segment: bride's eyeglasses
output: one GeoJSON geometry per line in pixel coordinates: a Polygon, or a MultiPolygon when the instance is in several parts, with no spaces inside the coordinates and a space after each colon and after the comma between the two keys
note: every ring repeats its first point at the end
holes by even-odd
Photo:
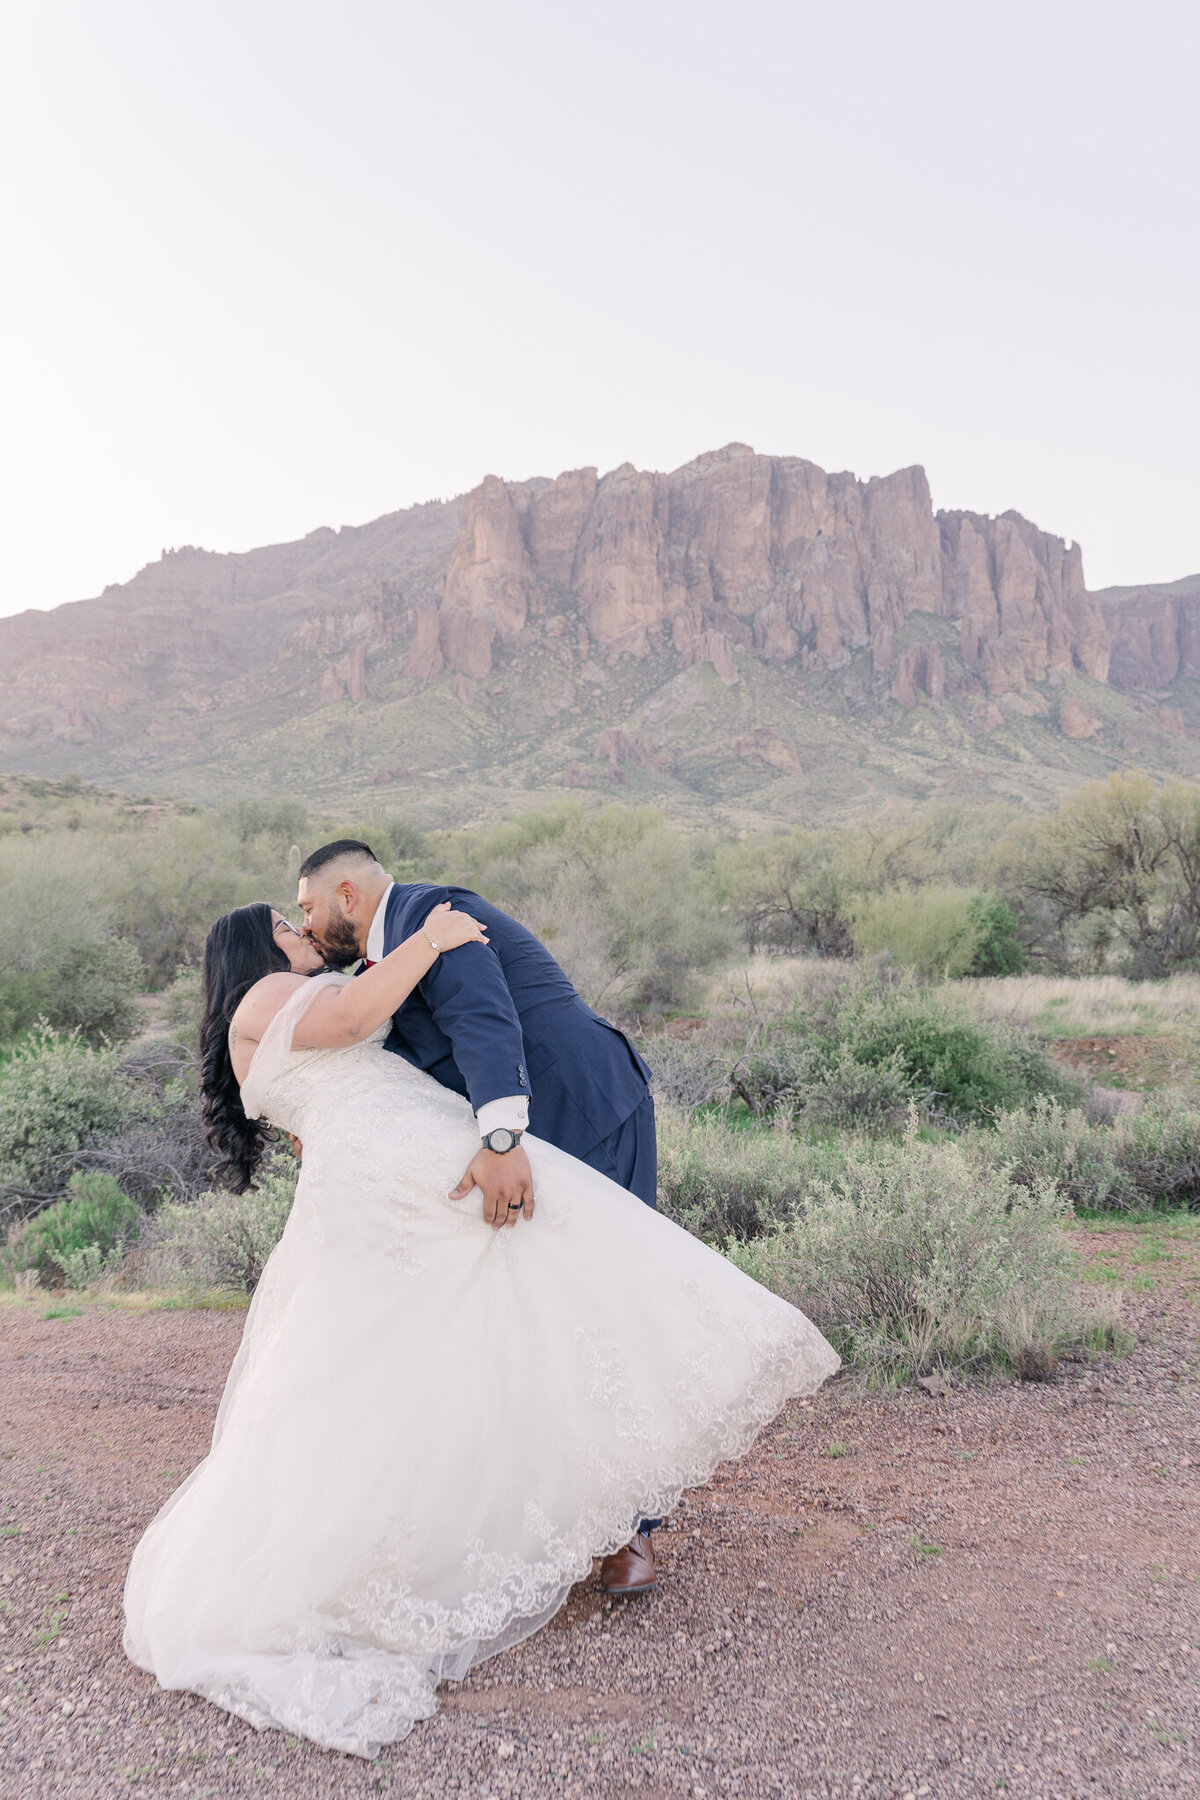
{"type": "Polygon", "coordinates": [[[302,932],[286,918],[281,916],[277,921],[273,927],[273,934],[276,934],[283,928],[298,936],[303,936],[302,932]]]}

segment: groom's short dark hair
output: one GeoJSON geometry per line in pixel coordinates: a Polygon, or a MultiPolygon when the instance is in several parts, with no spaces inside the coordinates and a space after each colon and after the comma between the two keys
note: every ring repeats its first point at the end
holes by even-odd
{"type": "Polygon", "coordinates": [[[364,858],[374,862],[379,861],[370,846],[359,840],[342,839],[327,843],[311,853],[301,864],[298,872],[299,878],[310,878],[326,865],[342,858],[351,856],[364,858]]]}

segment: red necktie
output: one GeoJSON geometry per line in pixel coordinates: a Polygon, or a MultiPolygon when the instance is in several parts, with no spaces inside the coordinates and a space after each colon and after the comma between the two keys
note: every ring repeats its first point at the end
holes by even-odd
{"type": "Polygon", "coordinates": [[[364,959],[364,968],[369,969],[377,965],[374,960],[368,959],[364,959]]]}

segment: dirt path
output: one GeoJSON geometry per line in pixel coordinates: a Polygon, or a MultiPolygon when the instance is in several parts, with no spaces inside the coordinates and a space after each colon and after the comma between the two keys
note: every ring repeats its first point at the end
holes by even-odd
{"type": "Polygon", "coordinates": [[[841,1388],[788,1412],[746,1461],[688,1499],[660,1540],[666,1574],[658,1594],[633,1603],[607,1603],[591,1581],[543,1633],[445,1692],[442,1712],[374,1765],[322,1752],[276,1733],[260,1734],[188,1695],[165,1694],[121,1657],[118,1622],[124,1565],[152,1512],[204,1451],[215,1406],[241,1327],[241,1315],[103,1310],[50,1318],[45,1300],[0,1309],[0,1795],[15,1797],[345,1800],[374,1795],[540,1800],[543,1795],[787,1797],[1140,1796],[1150,1800],[1195,1793],[1200,1770],[1200,1429],[1197,1411],[1200,1243],[1194,1232],[1089,1237],[1089,1253],[1138,1282],[1128,1303],[1141,1343],[1125,1363],[1069,1370],[1052,1386],[863,1400],[841,1388]]]}

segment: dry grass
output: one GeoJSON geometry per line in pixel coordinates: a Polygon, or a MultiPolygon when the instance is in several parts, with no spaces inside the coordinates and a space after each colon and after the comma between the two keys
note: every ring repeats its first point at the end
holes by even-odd
{"type": "Polygon", "coordinates": [[[808,956],[781,956],[759,952],[723,969],[709,981],[702,1003],[703,1012],[722,1017],[743,1013],[752,1018],[756,1010],[766,1016],[783,1010],[803,995],[817,989],[833,987],[845,981],[855,966],[843,960],[808,956]]]}
{"type": "Polygon", "coordinates": [[[990,1017],[1010,1020],[1051,1038],[1142,1036],[1200,1034],[1200,975],[1180,974],[1162,981],[1133,982],[1116,976],[1065,978],[1031,975],[969,980],[956,983],[954,988],[973,1001],[990,1017]]]}
{"type": "Polygon", "coordinates": [[[102,1281],[82,1290],[48,1289],[40,1287],[0,1286],[0,1313],[33,1312],[50,1317],[67,1317],[98,1309],[141,1315],[162,1310],[245,1311],[249,1303],[246,1293],[229,1289],[204,1289],[193,1287],[137,1289],[102,1281]]]}

